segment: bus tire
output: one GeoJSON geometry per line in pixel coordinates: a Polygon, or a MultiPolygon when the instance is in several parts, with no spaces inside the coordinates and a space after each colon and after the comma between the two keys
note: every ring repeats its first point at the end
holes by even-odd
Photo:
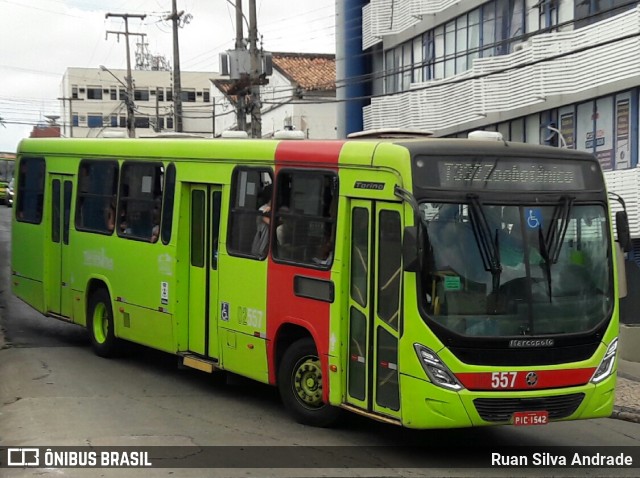
{"type": "Polygon", "coordinates": [[[292,415],[297,422],[302,424],[319,427],[328,427],[335,424],[339,417],[341,410],[322,401],[322,375],[321,364],[313,339],[306,338],[294,342],[286,351],[280,364],[278,376],[278,386],[281,398],[285,407],[292,415]]]}
{"type": "Polygon", "coordinates": [[[92,348],[97,355],[105,358],[114,356],[117,348],[117,340],[115,336],[113,313],[111,301],[108,292],[104,289],[98,289],[90,296],[89,303],[87,321],[87,327],[89,334],[92,348]]]}

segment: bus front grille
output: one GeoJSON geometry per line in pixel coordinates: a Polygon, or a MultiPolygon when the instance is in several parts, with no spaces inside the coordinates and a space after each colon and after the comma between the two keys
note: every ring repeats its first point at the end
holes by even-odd
{"type": "Polygon", "coordinates": [[[491,422],[509,422],[514,412],[539,411],[547,411],[549,415],[549,419],[559,419],[567,417],[574,413],[583,401],[584,397],[583,393],[565,395],[533,398],[479,398],[474,400],[474,404],[478,413],[483,420],[491,422]]]}

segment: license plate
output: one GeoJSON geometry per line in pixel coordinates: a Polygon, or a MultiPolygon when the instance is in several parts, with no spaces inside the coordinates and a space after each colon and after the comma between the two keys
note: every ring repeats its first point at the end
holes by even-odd
{"type": "Polygon", "coordinates": [[[512,417],[512,421],[513,425],[518,426],[543,425],[548,423],[548,411],[531,411],[529,412],[515,412],[512,417]]]}

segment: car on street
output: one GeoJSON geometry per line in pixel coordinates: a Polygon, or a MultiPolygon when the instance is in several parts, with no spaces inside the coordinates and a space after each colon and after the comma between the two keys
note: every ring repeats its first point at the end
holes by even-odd
{"type": "Polygon", "coordinates": [[[5,201],[5,203],[7,207],[11,207],[13,206],[14,198],[14,178],[11,178],[11,179],[7,187],[5,201]]]}

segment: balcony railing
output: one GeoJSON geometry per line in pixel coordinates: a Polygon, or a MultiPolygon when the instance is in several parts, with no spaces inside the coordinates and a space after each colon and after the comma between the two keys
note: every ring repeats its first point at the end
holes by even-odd
{"type": "Polygon", "coordinates": [[[640,80],[640,6],[599,23],[575,31],[541,34],[532,38],[516,52],[504,56],[476,59],[471,69],[461,74],[439,80],[412,84],[409,91],[372,99],[371,105],[363,109],[365,129],[387,127],[417,128],[436,131],[457,126],[465,130],[463,125],[493,113],[513,112],[537,104],[544,110],[544,103],[552,97],[574,94],[616,84],[625,80],[640,80]]]}

